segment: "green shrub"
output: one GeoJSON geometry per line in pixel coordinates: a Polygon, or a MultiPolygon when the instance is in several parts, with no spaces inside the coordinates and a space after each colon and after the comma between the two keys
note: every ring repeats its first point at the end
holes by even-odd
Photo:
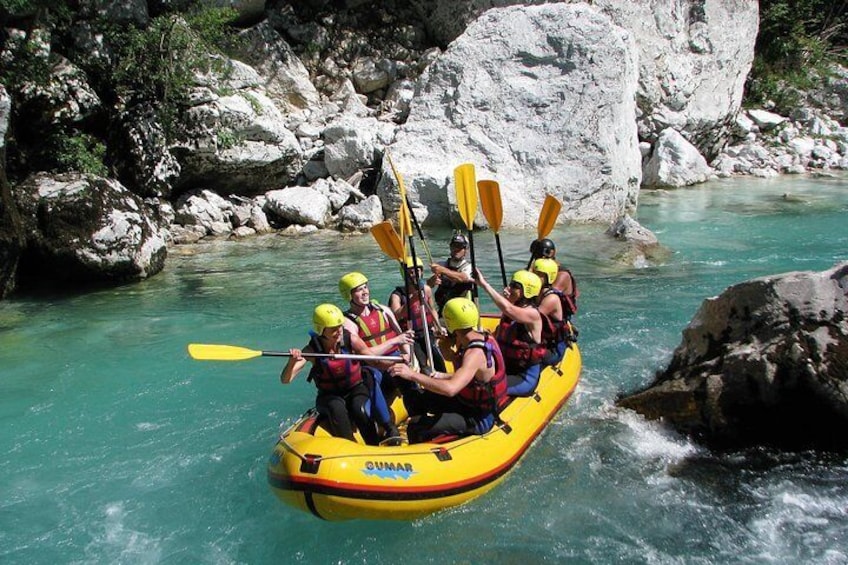
{"type": "Polygon", "coordinates": [[[815,83],[816,78],[826,75],[829,66],[834,63],[845,63],[848,40],[848,2],[841,0],[760,0],[760,26],[755,48],[755,59],[747,87],[747,99],[749,103],[760,103],[766,100],[774,100],[779,106],[790,107],[797,94],[796,89],[807,89],[815,83]]]}
{"type": "Polygon", "coordinates": [[[106,147],[101,141],[89,135],[81,133],[77,133],[69,136],[58,134],[49,140],[47,144],[50,150],[50,155],[54,161],[53,172],[63,172],[72,171],[95,174],[101,176],[108,176],[109,171],[104,162],[106,147]]]}
{"type": "Polygon", "coordinates": [[[222,58],[210,57],[210,53],[219,53],[231,47],[235,36],[232,30],[226,26],[237,16],[233,9],[206,9],[184,17],[177,14],[166,14],[153,19],[146,29],[132,28],[113,32],[111,42],[119,48],[116,67],[114,71],[115,89],[118,95],[131,101],[142,101],[153,102],[159,114],[159,118],[167,133],[171,134],[177,115],[186,104],[190,90],[195,81],[195,74],[207,72],[226,73],[222,58]]]}

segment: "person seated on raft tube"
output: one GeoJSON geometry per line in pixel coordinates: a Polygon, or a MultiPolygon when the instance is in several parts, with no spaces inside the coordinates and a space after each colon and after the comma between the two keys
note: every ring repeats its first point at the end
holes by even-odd
{"type": "MultiPolygon", "coordinates": [[[[403,332],[391,310],[371,300],[367,277],[359,272],[350,272],[341,277],[338,284],[340,295],[350,306],[344,313],[344,325],[347,330],[357,335],[370,347],[374,347],[392,339],[403,332]]],[[[383,379],[383,372],[393,364],[385,361],[368,362],[374,368],[373,377],[382,390],[384,396],[389,404],[396,395],[399,388],[392,378],[383,379]]],[[[412,362],[411,346],[389,348],[385,354],[402,356],[405,363],[412,362]]]]}
{"type": "Polygon", "coordinates": [[[420,443],[445,435],[462,436],[485,433],[492,428],[500,411],[508,401],[504,359],[494,338],[487,333],[478,331],[479,311],[471,300],[461,297],[452,299],[446,303],[443,313],[450,339],[455,340],[456,352],[451,360],[456,370],[452,373],[437,372],[430,376],[417,372],[404,364],[397,364],[388,370],[393,375],[417,384],[424,390],[418,394],[410,395],[407,407],[411,416],[407,430],[409,443],[420,443]]]}
{"type": "Polygon", "coordinates": [[[502,351],[506,366],[509,394],[515,396],[531,396],[538,384],[543,364],[548,354],[548,350],[542,340],[543,326],[550,321],[537,309],[537,298],[541,289],[541,281],[538,276],[527,270],[515,271],[507,288],[500,294],[488,283],[478,268],[477,275],[478,285],[486,291],[503,314],[495,334],[496,339],[502,351]]]}
{"type": "MultiPolygon", "coordinates": [[[[412,330],[415,336],[414,353],[420,367],[425,367],[428,362],[427,347],[422,320],[422,316],[419,283],[423,274],[423,262],[416,257],[415,268],[411,257],[406,257],[405,264],[400,268],[401,274],[405,281],[405,287],[398,286],[394,289],[389,298],[389,306],[403,330],[412,330]],[[412,321],[410,325],[409,321],[410,314],[412,321]]],[[[432,289],[424,284],[426,322],[433,362],[433,370],[442,372],[446,370],[444,359],[436,340],[436,334],[442,334],[435,311],[432,289]]]]}
{"type": "Polygon", "coordinates": [[[461,233],[455,233],[450,240],[450,257],[445,261],[438,263],[433,263],[430,267],[433,274],[427,282],[429,286],[436,288],[435,301],[441,315],[446,302],[452,298],[463,296],[469,298],[474,282],[471,263],[467,258],[468,239],[461,233]]]}
{"type": "Polygon", "coordinates": [[[530,252],[532,256],[532,260],[539,258],[546,258],[557,261],[558,268],[557,275],[551,284],[553,288],[563,293],[563,295],[566,301],[564,313],[564,319],[570,320],[573,315],[577,313],[577,299],[579,295],[575,278],[569,269],[562,267],[556,259],[556,246],[552,240],[545,238],[539,240],[535,240],[531,243],[530,252]]]}
{"type": "Polygon", "coordinates": [[[562,292],[553,288],[550,281],[556,280],[558,266],[555,260],[544,258],[534,260],[532,272],[540,278],[542,285],[538,308],[541,314],[547,316],[551,323],[543,325],[542,340],[550,352],[543,363],[551,365],[559,363],[563,356],[571,336],[570,323],[564,319],[565,298],[562,292]]]}
{"type": "Polygon", "coordinates": [[[280,376],[282,384],[290,384],[309,360],[312,364],[308,379],[314,381],[317,388],[316,409],[327,418],[331,434],[354,441],[354,423],[367,444],[376,446],[380,441],[371,412],[376,413],[385,435],[394,445],[398,444],[399,433],[394,423],[388,416],[385,400],[378,386],[369,386],[368,368],[363,366],[356,360],[304,357],[303,353],[350,353],[366,355],[384,355],[389,350],[412,340],[409,334],[400,334],[375,347],[368,347],[360,337],[344,328],[344,315],[336,305],[322,303],[313,310],[313,329],[309,343],[302,349],[289,349],[290,357],[280,376]],[[380,410],[371,410],[372,396],[378,396],[383,405],[382,414],[380,410]]]}

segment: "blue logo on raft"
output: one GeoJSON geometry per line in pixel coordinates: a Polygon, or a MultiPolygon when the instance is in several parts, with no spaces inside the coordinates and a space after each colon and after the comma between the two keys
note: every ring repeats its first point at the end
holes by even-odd
{"type": "Polygon", "coordinates": [[[378,461],[367,461],[363,470],[364,475],[372,475],[384,479],[408,479],[411,475],[416,474],[411,463],[398,463],[378,461]]]}

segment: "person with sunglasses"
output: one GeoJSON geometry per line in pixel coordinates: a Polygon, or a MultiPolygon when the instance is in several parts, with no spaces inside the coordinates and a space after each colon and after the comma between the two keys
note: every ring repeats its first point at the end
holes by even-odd
{"type": "Polygon", "coordinates": [[[433,276],[427,281],[428,285],[436,289],[434,296],[440,316],[445,305],[450,298],[460,297],[470,298],[471,291],[475,282],[473,276],[471,263],[467,257],[468,239],[463,233],[455,232],[450,241],[450,257],[445,261],[438,263],[434,263],[430,266],[433,276]]]}
{"type": "Polygon", "coordinates": [[[543,364],[549,351],[543,341],[543,327],[551,321],[539,311],[537,303],[542,284],[540,278],[535,274],[526,270],[521,270],[514,273],[508,287],[501,293],[495,290],[477,269],[477,282],[489,295],[502,314],[495,336],[503,355],[506,366],[509,394],[515,396],[530,396],[538,384],[543,364]]]}

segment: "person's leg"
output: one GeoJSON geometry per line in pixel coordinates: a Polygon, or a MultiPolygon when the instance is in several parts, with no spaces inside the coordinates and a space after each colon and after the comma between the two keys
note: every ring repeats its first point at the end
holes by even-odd
{"type": "Polygon", "coordinates": [[[337,395],[325,393],[320,393],[316,399],[316,407],[321,414],[325,415],[328,420],[328,426],[332,435],[337,437],[341,437],[353,441],[355,440],[353,430],[347,408],[346,403],[344,398],[337,395]]]}
{"type": "Polygon", "coordinates": [[[393,422],[381,385],[384,378],[383,373],[377,369],[372,367],[363,367],[363,377],[370,393],[372,418],[385,427],[393,422]]]}
{"type": "Polygon", "coordinates": [[[534,392],[539,381],[541,370],[541,364],[535,364],[528,368],[523,372],[517,375],[507,375],[507,379],[508,387],[507,391],[509,395],[516,396],[529,396],[534,392]]]}
{"type": "Polygon", "coordinates": [[[346,397],[347,407],[352,419],[366,444],[371,445],[375,445],[379,444],[380,439],[377,432],[374,421],[371,415],[371,401],[369,389],[364,383],[360,383],[349,392],[346,397]]]}
{"type": "Polygon", "coordinates": [[[407,431],[410,443],[419,443],[429,441],[439,436],[448,435],[464,436],[474,433],[475,423],[474,419],[462,413],[456,412],[444,412],[431,415],[419,416],[410,421],[407,431]]]}
{"type": "Polygon", "coordinates": [[[429,413],[450,411],[455,405],[451,398],[427,391],[417,390],[404,395],[404,403],[410,416],[421,415],[429,413]]]}
{"type": "Polygon", "coordinates": [[[388,405],[381,386],[382,381],[389,377],[373,367],[363,368],[363,375],[370,392],[371,406],[371,418],[382,426],[384,433],[384,439],[389,440],[391,445],[399,445],[401,436],[388,405]]]}

